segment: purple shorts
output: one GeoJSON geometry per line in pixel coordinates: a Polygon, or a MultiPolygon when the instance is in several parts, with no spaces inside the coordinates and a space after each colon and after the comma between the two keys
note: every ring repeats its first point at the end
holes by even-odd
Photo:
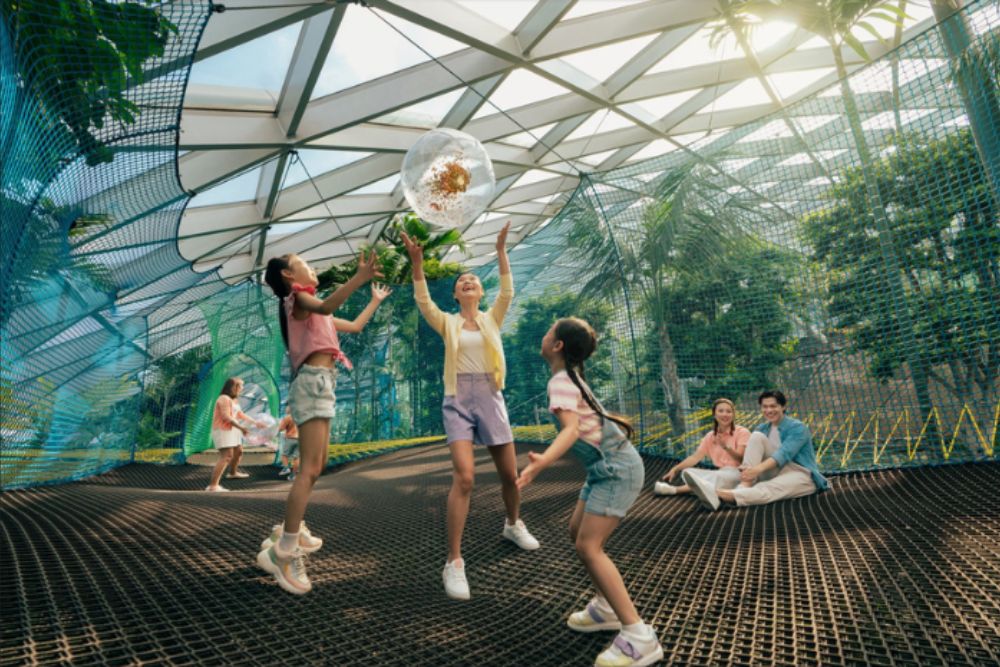
{"type": "Polygon", "coordinates": [[[442,408],[444,425],[448,443],[463,440],[470,440],[475,444],[491,446],[507,444],[514,440],[503,395],[496,387],[492,376],[488,374],[460,373],[457,377],[456,396],[445,396],[442,408]]]}

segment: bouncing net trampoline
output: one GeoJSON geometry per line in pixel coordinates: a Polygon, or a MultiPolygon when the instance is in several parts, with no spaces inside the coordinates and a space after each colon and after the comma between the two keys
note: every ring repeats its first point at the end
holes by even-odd
{"type": "MultiPolygon", "coordinates": [[[[590,665],[612,634],[577,635],[565,626],[566,616],[586,603],[591,588],[565,532],[582,474],[574,461],[561,461],[524,493],[522,514],[543,547],[527,553],[500,537],[504,509],[490,458],[480,452],[464,552],[473,598],[466,603],[447,600],[442,589],[445,499],[450,483],[449,451],[442,445],[428,445],[349,464],[320,477],[309,510],[310,529],[325,540],[323,548],[308,559],[314,590],[302,598],[283,593],[252,561],[269,525],[280,517],[287,488],[271,467],[251,467],[252,480],[233,481],[230,494],[202,493],[207,467],[133,464],[84,482],[3,494],[0,662],[6,665],[498,665],[590,665]]],[[[658,629],[668,665],[994,665],[1000,662],[1000,465],[988,463],[841,474],[830,493],[764,507],[705,512],[692,497],[660,498],[645,492],[608,546],[646,620],[658,629]]],[[[647,459],[647,486],[667,469],[665,459],[647,459]]]]}

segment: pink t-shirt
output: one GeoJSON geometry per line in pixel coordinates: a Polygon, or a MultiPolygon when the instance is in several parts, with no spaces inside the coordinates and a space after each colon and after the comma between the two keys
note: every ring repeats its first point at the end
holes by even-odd
{"type": "Polygon", "coordinates": [[[599,448],[601,440],[601,418],[586,402],[580,390],[573,382],[567,372],[563,370],[553,375],[550,379],[547,386],[549,401],[549,411],[555,414],[560,410],[568,410],[576,413],[579,418],[579,438],[585,442],[599,448]]]}
{"type": "Polygon", "coordinates": [[[751,435],[749,429],[736,425],[734,433],[720,433],[718,437],[711,431],[703,438],[696,452],[711,459],[712,463],[718,468],[727,467],[737,467],[742,464],[742,458],[751,435]],[[738,453],[740,458],[736,459],[724,449],[721,442],[738,453]]]}
{"type": "Polygon", "coordinates": [[[227,395],[223,394],[217,399],[213,413],[212,428],[214,430],[218,429],[227,431],[235,427],[232,423],[238,416],[245,416],[235,404],[232,398],[227,395]]]}
{"type": "Polygon", "coordinates": [[[284,298],[284,304],[287,322],[288,350],[293,371],[297,371],[304,361],[314,352],[323,352],[332,354],[335,360],[340,362],[348,369],[352,368],[350,361],[341,351],[338,338],[332,317],[311,312],[307,318],[300,320],[292,316],[295,303],[295,292],[302,291],[311,292],[310,288],[304,288],[294,284],[292,294],[284,298]]]}

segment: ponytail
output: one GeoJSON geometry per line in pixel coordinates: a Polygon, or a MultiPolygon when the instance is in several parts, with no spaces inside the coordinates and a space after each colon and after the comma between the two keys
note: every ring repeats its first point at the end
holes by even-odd
{"type": "Polygon", "coordinates": [[[286,348],[288,350],[288,331],[287,316],[283,300],[292,292],[285,281],[282,271],[289,268],[288,255],[271,258],[268,262],[264,276],[265,281],[279,299],[278,311],[281,334],[286,348]]]}
{"type": "Polygon", "coordinates": [[[567,367],[567,374],[580,391],[585,401],[592,410],[603,418],[612,421],[621,427],[630,441],[634,436],[634,428],[629,420],[623,416],[612,413],[605,412],[593,396],[585,382],[583,365],[581,361],[579,374],[571,367],[567,367]]]}
{"type": "Polygon", "coordinates": [[[563,342],[563,356],[567,372],[571,380],[577,387],[589,407],[604,419],[608,419],[622,427],[629,439],[633,439],[635,432],[633,427],[628,419],[620,415],[605,412],[595,399],[586,383],[584,362],[596,350],[597,342],[596,333],[588,323],[580,318],[571,317],[561,319],[556,322],[554,332],[556,340],[563,342]]]}

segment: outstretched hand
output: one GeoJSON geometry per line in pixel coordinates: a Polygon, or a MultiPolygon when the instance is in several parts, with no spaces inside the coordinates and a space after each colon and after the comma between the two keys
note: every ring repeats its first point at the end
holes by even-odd
{"type": "Polygon", "coordinates": [[[355,275],[363,279],[364,283],[377,278],[382,278],[381,268],[377,254],[373,248],[368,255],[362,250],[359,256],[357,270],[355,275]]]}
{"type": "Polygon", "coordinates": [[[544,467],[544,462],[541,454],[532,451],[528,453],[529,463],[520,473],[516,481],[517,490],[522,490],[529,485],[544,467]]]}
{"type": "Polygon", "coordinates": [[[663,475],[661,479],[668,482],[672,482],[677,475],[681,471],[679,471],[677,466],[670,469],[667,473],[663,475]]]}
{"type": "Polygon", "coordinates": [[[423,246],[419,243],[413,240],[407,233],[403,232],[401,236],[411,262],[415,266],[422,265],[423,261],[423,246]]]}
{"type": "Polygon", "coordinates": [[[392,294],[392,290],[389,286],[382,284],[373,282],[371,285],[372,297],[374,301],[380,303],[392,294]]]}
{"type": "Polygon", "coordinates": [[[496,243],[496,248],[498,252],[502,252],[506,250],[506,245],[508,233],[511,227],[511,223],[509,219],[503,228],[498,235],[496,243]]]}

